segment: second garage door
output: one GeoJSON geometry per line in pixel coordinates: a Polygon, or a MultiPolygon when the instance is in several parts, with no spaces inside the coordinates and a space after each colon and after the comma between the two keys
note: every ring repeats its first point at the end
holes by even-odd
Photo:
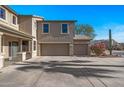
{"type": "Polygon", "coordinates": [[[69,44],[41,44],[41,56],[65,56],[69,55],[69,44]]]}
{"type": "Polygon", "coordinates": [[[75,44],[74,47],[74,55],[78,55],[77,56],[79,55],[80,56],[88,55],[88,45],[86,44],[75,44]]]}

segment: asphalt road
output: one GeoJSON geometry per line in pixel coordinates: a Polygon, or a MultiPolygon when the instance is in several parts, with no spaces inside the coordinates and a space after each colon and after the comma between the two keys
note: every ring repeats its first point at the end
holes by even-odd
{"type": "Polygon", "coordinates": [[[119,51],[113,50],[112,54],[113,53],[115,55],[119,55],[123,57],[124,57],[124,51],[119,51]]]}

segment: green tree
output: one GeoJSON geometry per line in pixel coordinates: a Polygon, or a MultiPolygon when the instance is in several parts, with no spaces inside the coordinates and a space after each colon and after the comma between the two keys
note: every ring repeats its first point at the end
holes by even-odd
{"type": "Polygon", "coordinates": [[[93,39],[94,39],[96,35],[95,32],[94,28],[90,25],[88,24],[78,24],[77,26],[76,24],[75,33],[78,35],[85,35],[91,37],[93,39]]]}

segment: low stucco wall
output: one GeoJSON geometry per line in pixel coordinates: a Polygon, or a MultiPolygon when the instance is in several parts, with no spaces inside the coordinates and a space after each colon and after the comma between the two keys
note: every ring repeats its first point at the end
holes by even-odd
{"type": "Polygon", "coordinates": [[[31,58],[32,56],[31,52],[19,52],[17,55],[17,61],[24,61],[31,58]]]}
{"type": "Polygon", "coordinates": [[[0,55],[0,70],[4,65],[4,60],[2,55],[0,55]]]}
{"type": "Polygon", "coordinates": [[[27,52],[26,55],[26,60],[31,58],[32,57],[32,53],[31,52],[27,52]]]}

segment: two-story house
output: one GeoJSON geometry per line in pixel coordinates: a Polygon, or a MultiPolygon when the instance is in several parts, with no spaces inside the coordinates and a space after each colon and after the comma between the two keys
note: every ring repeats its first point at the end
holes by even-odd
{"type": "Polygon", "coordinates": [[[76,20],[44,20],[44,18],[42,17],[31,15],[19,15],[12,9],[7,6],[3,5],[1,5],[0,8],[0,68],[8,64],[10,64],[14,61],[23,61],[32,57],[37,56],[67,56],[71,55],[71,56],[75,55],[76,56],[89,55],[89,48],[88,46],[91,39],[89,37],[83,36],[79,36],[75,35],[75,24],[76,20]]]}
{"type": "Polygon", "coordinates": [[[76,56],[80,56],[89,55],[90,53],[89,44],[91,39],[89,37],[80,35],[75,35],[75,24],[76,20],[46,20],[42,21],[38,21],[37,24],[37,33],[38,49],[37,47],[38,51],[38,55],[41,56],[71,56],[75,55],[76,56]]]}
{"type": "Polygon", "coordinates": [[[38,37],[38,55],[47,56],[62,56],[73,55],[73,42],[74,32],[75,26],[74,26],[76,21],[74,20],[47,20],[45,21],[38,21],[38,31],[37,29],[38,37]]]}
{"type": "MultiPolygon", "coordinates": [[[[22,56],[23,54],[23,52],[29,52],[31,51],[30,46],[30,41],[32,41],[33,36],[28,33],[26,33],[22,31],[19,30],[18,17],[17,13],[11,9],[7,6],[2,5],[1,7],[0,5],[0,54],[1,68],[4,64],[5,63],[11,60],[18,60],[17,55],[18,54],[20,55],[18,56],[22,56]],[[4,63],[1,62],[5,61],[4,62],[4,63]]],[[[18,57],[20,58],[22,57],[18,57]]]]}
{"type": "Polygon", "coordinates": [[[37,27],[37,20],[43,20],[43,18],[41,17],[31,15],[27,15],[23,16],[24,15],[19,15],[13,10],[7,6],[1,5],[0,8],[0,63],[1,61],[0,67],[3,67],[1,66],[9,64],[13,61],[22,61],[26,59],[30,58],[37,55],[37,39],[36,35],[37,27]]]}

